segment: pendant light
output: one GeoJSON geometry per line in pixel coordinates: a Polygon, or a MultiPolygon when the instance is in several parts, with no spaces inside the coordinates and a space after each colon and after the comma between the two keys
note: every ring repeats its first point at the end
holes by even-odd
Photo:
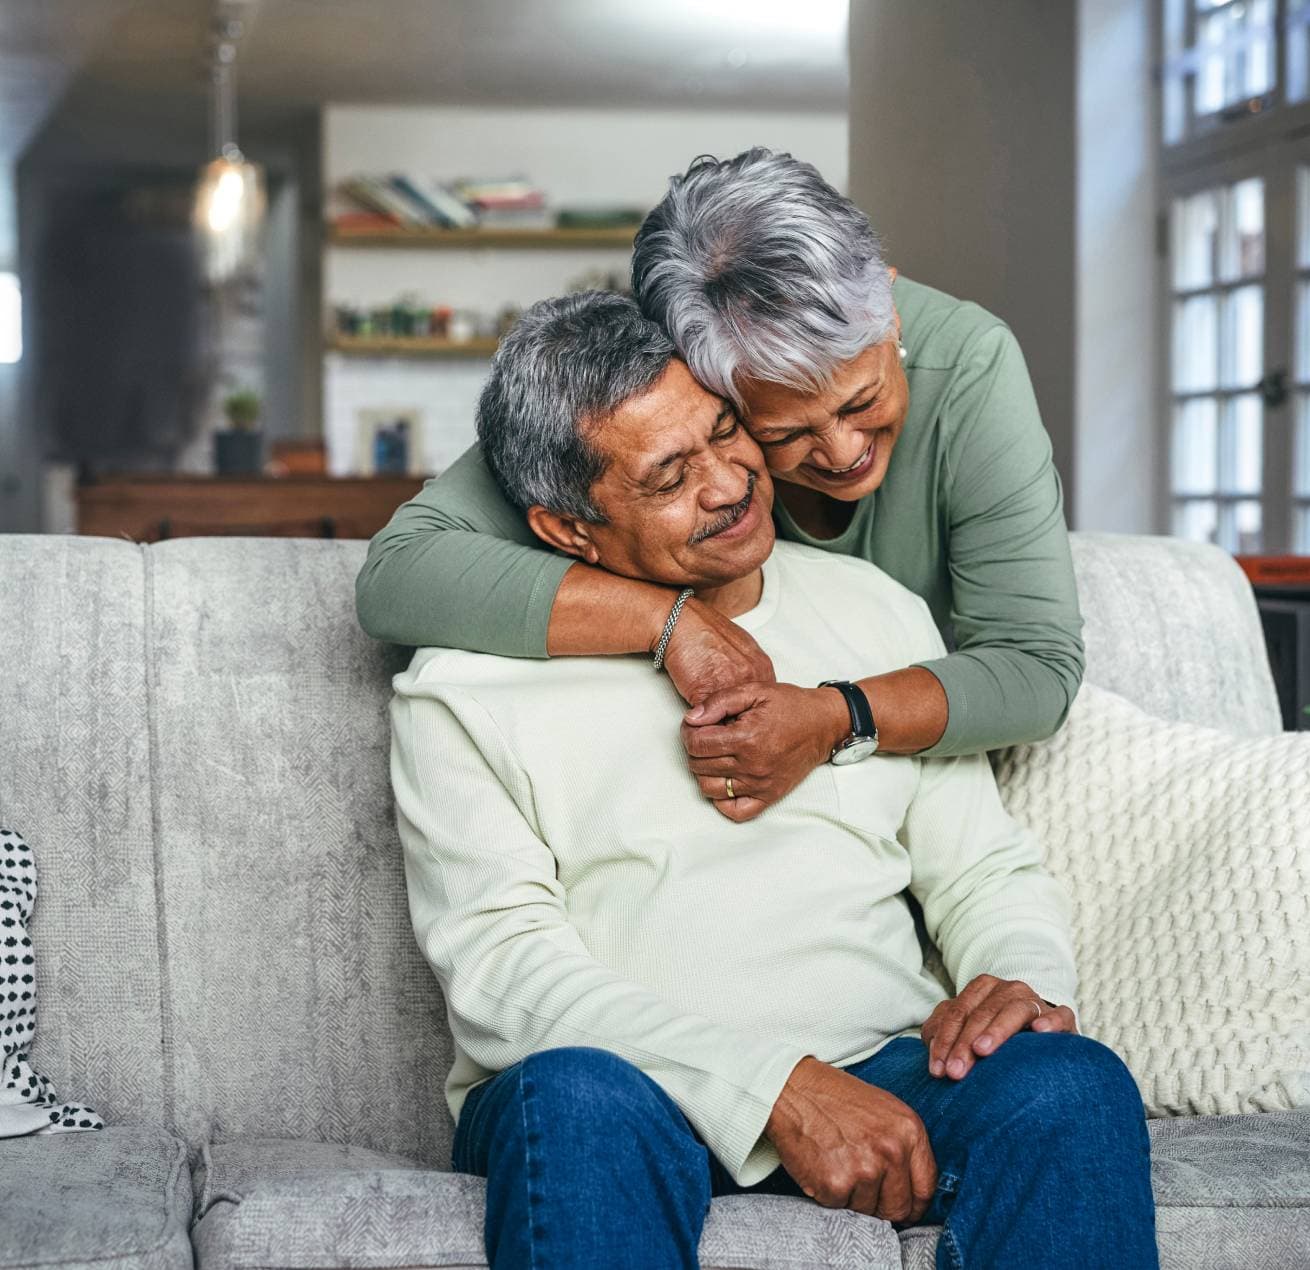
{"type": "Polygon", "coordinates": [[[210,152],[214,157],[202,168],[196,188],[193,221],[204,274],[210,284],[221,284],[252,268],[258,262],[261,234],[266,212],[265,176],[262,166],[247,161],[236,143],[236,65],[238,44],[244,29],[244,20],[233,11],[240,7],[229,2],[218,4],[214,11],[210,69],[210,152]]]}

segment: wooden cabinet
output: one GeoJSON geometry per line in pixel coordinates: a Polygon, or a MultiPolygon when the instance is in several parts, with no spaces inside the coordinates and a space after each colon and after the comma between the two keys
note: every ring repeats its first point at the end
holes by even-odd
{"type": "Polygon", "coordinates": [[[105,477],[80,486],[77,491],[78,533],[89,535],[125,537],[138,542],[155,542],[171,538],[215,535],[346,538],[369,538],[385,525],[397,506],[414,496],[426,478],[409,476],[332,478],[327,476],[225,477],[170,475],[105,477]]]}

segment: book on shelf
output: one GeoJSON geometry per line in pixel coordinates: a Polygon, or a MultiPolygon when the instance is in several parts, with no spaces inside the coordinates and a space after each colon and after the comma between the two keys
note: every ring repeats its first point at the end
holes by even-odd
{"type": "Polygon", "coordinates": [[[469,228],[477,223],[477,213],[435,179],[411,178],[397,172],[389,178],[394,187],[425,213],[432,224],[448,228],[469,228]]]}
{"type": "Polygon", "coordinates": [[[408,227],[419,227],[431,223],[415,206],[386,181],[376,177],[358,175],[343,182],[341,187],[343,192],[362,206],[375,212],[390,216],[395,223],[408,227]]]}
{"type": "Polygon", "coordinates": [[[498,179],[465,179],[449,182],[402,172],[393,172],[385,176],[360,174],[340,183],[340,191],[364,210],[348,211],[333,218],[336,225],[361,230],[386,227],[462,229],[540,229],[601,230],[637,228],[645,217],[641,208],[619,204],[576,204],[560,208],[556,214],[549,208],[544,192],[521,177],[498,179]]]}
{"type": "Polygon", "coordinates": [[[463,179],[453,183],[452,190],[466,203],[479,209],[498,208],[513,208],[517,209],[540,208],[545,206],[545,194],[522,178],[508,179],[486,180],[463,179]]]}
{"type": "MultiPolygon", "coordinates": [[[[395,171],[387,175],[356,174],[340,183],[341,193],[370,213],[390,218],[390,223],[409,228],[470,228],[476,226],[538,228],[552,225],[544,193],[521,178],[489,180],[465,180],[451,183],[395,171]]],[[[336,224],[346,224],[345,217],[336,217],[336,224]]]]}

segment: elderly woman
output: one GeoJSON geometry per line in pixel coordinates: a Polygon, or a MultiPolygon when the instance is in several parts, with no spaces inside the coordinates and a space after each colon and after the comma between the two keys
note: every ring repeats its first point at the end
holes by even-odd
{"type": "MultiPolygon", "coordinates": [[[[858,751],[949,757],[1044,738],[1062,724],[1082,678],[1081,626],[1058,479],[1020,348],[1006,324],[976,305],[895,276],[865,215],[824,181],[813,165],[755,148],[725,162],[697,159],[650,214],[637,235],[631,276],[637,301],[669,334],[696,379],[731,404],[760,447],[776,484],[776,525],[782,537],[869,560],[923,598],[952,652],[943,658],[857,681],[849,712],[785,708],[768,659],[746,632],[691,597],[678,614],[664,664],[690,709],[681,736],[702,790],[729,819],[746,820],[780,798],[851,737],[877,738],[858,751]]],[[[358,618],[370,635],[403,644],[450,646],[523,657],[650,652],[660,642],[678,597],[666,588],[617,576],[544,549],[496,486],[475,446],[401,508],[372,542],[357,584],[358,618]]]]}

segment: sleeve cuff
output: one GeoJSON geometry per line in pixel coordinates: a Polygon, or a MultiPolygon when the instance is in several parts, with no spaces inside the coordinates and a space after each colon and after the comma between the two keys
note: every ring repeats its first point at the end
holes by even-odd
{"type": "Polygon", "coordinates": [[[966,675],[958,674],[959,668],[949,656],[913,664],[918,668],[925,669],[935,676],[941,684],[947,698],[948,714],[946,726],[941,736],[934,745],[917,753],[915,757],[924,758],[954,757],[976,751],[979,747],[972,745],[966,729],[967,705],[966,675]]]}
{"type": "Polygon", "coordinates": [[[765,1136],[764,1131],[776,1102],[797,1064],[809,1054],[807,1050],[788,1047],[780,1051],[763,1066],[743,1092],[743,1099],[736,1115],[732,1117],[719,1134],[704,1135],[725,1168],[740,1186],[750,1186],[762,1181],[780,1166],[781,1160],[771,1141],[765,1136]]]}
{"type": "Polygon", "coordinates": [[[555,598],[564,576],[576,561],[570,556],[553,552],[541,552],[543,557],[531,590],[524,614],[524,639],[528,657],[548,658],[547,643],[549,626],[555,598]]]}

